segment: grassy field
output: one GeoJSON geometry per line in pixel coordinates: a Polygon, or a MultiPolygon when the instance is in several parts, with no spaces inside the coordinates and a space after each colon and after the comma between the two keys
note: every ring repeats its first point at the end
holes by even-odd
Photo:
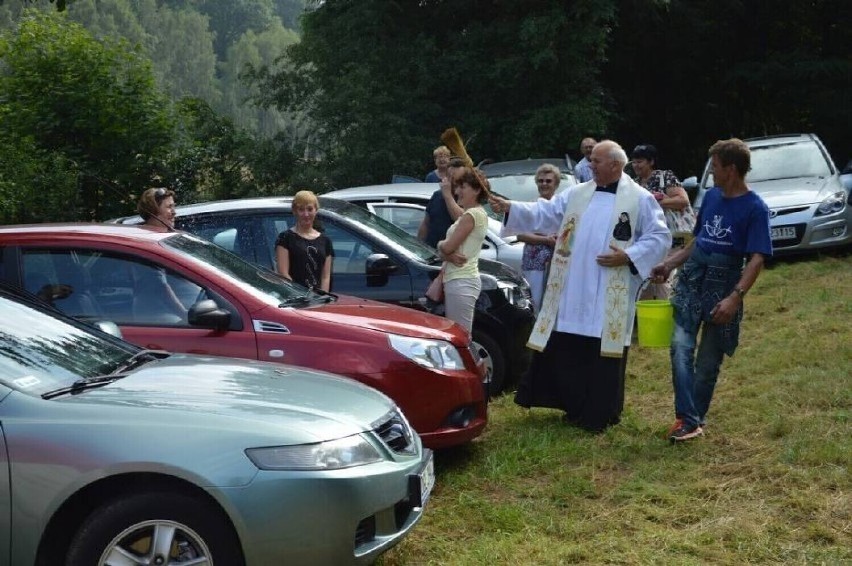
{"type": "Polygon", "coordinates": [[[746,300],[746,316],[738,352],[724,362],[704,438],[672,447],[663,437],[674,418],[668,349],[631,348],[627,381],[626,405],[621,424],[597,436],[563,425],[558,412],[544,409],[522,410],[506,395],[492,404],[487,432],[468,447],[436,454],[437,484],[423,520],[403,542],[380,559],[382,565],[439,564],[852,564],[852,498],[850,490],[852,363],[852,257],[849,253],[776,262],[764,271],[746,300]]]}

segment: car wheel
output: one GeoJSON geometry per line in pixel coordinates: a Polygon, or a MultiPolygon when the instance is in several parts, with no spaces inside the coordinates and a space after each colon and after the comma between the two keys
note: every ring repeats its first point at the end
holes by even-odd
{"type": "Polygon", "coordinates": [[[496,341],[488,335],[481,331],[474,330],[472,334],[473,347],[476,349],[484,363],[486,372],[486,379],[490,378],[489,395],[495,396],[502,392],[505,382],[506,365],[503,353],[496,341]]]}
{"type": "Polygon", "coordinates": [[[156,492],[127,496],[110,502],[97,509],[86,518],[72,540],[66,559],[66,566],[152,565],[169,565],[187,562],[212,566],[243,565],[242,553],[237,539],[230,526],[217,510],[199,498],[173,492],[156,492]]]}

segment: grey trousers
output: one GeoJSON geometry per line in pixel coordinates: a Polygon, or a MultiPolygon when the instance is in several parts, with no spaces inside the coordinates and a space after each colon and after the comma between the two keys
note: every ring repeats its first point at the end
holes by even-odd
{"type": "Polygon", "coordinates": [[[469,333],[471,332],[474,314],[474,307],[481,290],[481,281],[479,277],[476,278],[463,278],[444,281],[444,294],[445,316],[461,325],[469,333]]]}

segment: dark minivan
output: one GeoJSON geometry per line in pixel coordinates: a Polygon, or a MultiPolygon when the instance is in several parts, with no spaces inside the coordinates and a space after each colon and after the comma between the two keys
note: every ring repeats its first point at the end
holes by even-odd
{"type": "MultiPolygon", "coordinates": [[[[321,197],[316,226],[332,240],[335,253],[332,274],[332,292],[345,294],[425,310],[430,308],[423,294],[442,264],[434,250],[396,226],[358,206],[335,199],[321,197]]],[[[482,282],[482,290],[476,305],[472,339],[477,343],[490,374],[492,394],[517,380],[529,364],[529,351],[525,345],[534,321],[528,285],[517,273],[500,263],[481,259],[479,264],[482,282]]],[[[269,197],[212,202],[177,207],[176,227],[211,241],[260,266],[275,270],[275,242],[279,233],[291,227],[295,222],[289,197],[269,197]]],[[[140,223],[139,216],[117,220],[121,223],[140,223]]]]}

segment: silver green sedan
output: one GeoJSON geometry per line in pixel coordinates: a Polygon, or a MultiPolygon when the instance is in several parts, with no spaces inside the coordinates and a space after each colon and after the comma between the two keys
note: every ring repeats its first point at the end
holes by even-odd
{"type": "Polygon", "coordinates": [[[223,358],[205,358],[142,350],[40,306],[35,299],[0,287],[0,555],[0,564],[91,565],[191,564],[218,565],[335,564],[368,563],[399,541],[419,521],[434,481],[432,458],[399,410],[381,393],[348,379],[289,366],[223,358]]]}

